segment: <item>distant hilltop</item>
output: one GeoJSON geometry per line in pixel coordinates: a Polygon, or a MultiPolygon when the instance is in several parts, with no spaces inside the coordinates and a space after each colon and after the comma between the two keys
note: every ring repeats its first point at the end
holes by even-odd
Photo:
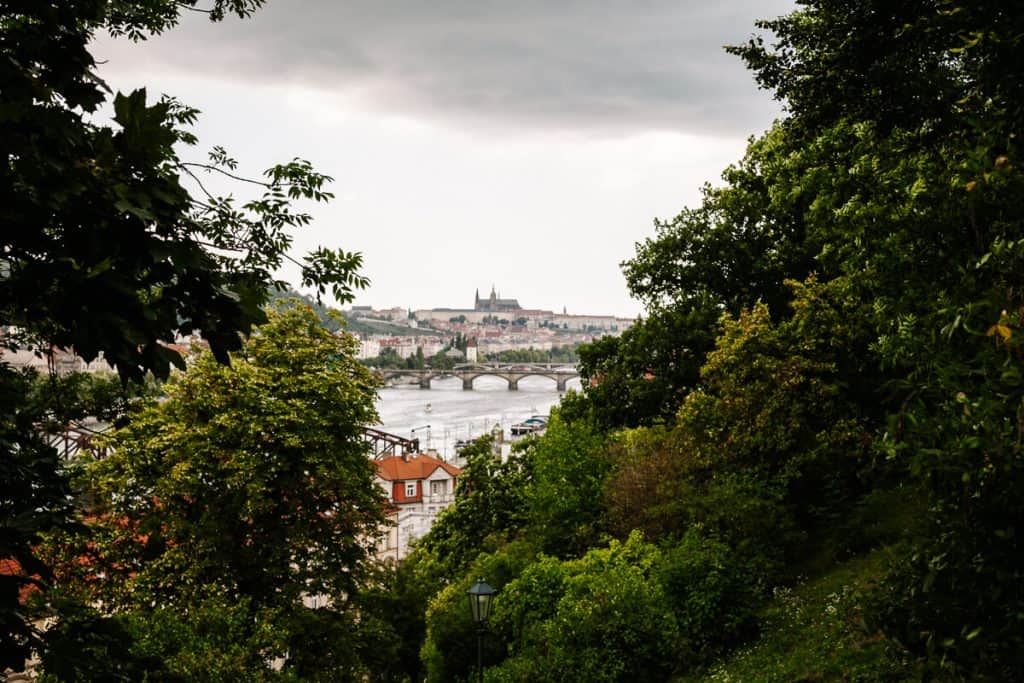
{"type": "Polygon", "coordinates": [[[473,308],[437,308],[413,310],[400,307],[376,310],[369,306],[353,306],[346,313],[353,327],[365,324],[377,325],[378,332],[371,334],[359,330],[361,359],[374,359],[389,350],[403,360],[421,352],[425,358],[440,353],[452,354],[450,347],[456,346],[469,363],[505,352],[522,350],[549,351],[561,348],[573,348],[603,336],[617,336],[632,325],[635,320],[607,315],[571,315],[563,308],[562,314],[547,310],[523,308],[516,299],[502,298],[493,285],[489,297],[481,299],[478,288],[475,294],[473,308]]]}
{"type": "Polygon", "coordinates": [[[369,306],[354,306],[349,310],[354,317],[370,317],[396,321],[408,318],[428,327],[441,330],[452,329],[451,325],[491,325],[500,323],[502,327],[526,330],[544,329],[596,333],[619,333],[633,324],[633,319],[608,315],[578,314],[569,314],[564,307],[561,313],[548,310],[523,308],[516,298],[502,298],[493,284],[489,296],[481,299],[479,288],[475,291],[473,308],[446,308],[414,309],[396,308],[376,310],[369,306]]]}

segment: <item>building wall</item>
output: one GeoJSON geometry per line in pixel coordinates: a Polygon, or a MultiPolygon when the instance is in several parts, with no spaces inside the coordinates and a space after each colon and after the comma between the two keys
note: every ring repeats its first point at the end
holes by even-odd
{"type": "Polygon", "coordinates": [[[360,347],[357,356],[360,359],[374,358],[380,355],[381,345],[378,339],[360,339],[360,347]]]}
{"type": "Polygon", "coordinates": [[[412,480],[386,481],[377,476],[377,481],[387,493],[389,500],[395,507],[395,511],[389,520],[393,523],[382,535],[376,546],[377,557],[383,559],[401,560],[408,554],[411,542],[420,538],[428,532],[442,510],[453,503],[456,479],[442,468],[437,468],[426,480],[412,480]],[[416,487],[416,496],[405,496],[406,483],[414,483],[416,487]]]}
{"type": "Polygon", "coordinates": [[[16,368],[33,368],[40,372],[47,372],[51,363],[58,374],[62,374],[74,372],[113,372],[112,368],[104,361],[102,354],[92,361],[88,363],[81,357],[60,349],[55,349],[51,354],[43,355],[36,355],[33,351],[21,350],[14,352],[0,349],[0,357],[5,362],[16,368]]]}

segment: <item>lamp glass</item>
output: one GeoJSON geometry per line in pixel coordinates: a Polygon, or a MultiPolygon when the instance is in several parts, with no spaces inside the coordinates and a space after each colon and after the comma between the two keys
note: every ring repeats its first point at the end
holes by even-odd
{"type": "Polygon", "coordinates": [[[493,595],[498,592],[481,579],[468,591],[470,600],[473,618],[475,622],[480,623],[486,621],[489,617],[491,612],[493,595]]]}

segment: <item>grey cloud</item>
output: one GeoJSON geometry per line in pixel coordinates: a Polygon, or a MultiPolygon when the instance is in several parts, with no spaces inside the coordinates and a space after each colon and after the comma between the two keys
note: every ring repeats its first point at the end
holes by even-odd
{"type": "Polygon", "coordinates": [[[760,92],[738,59],[724,53],[723,44],[743,42],[754,32],[753,20],[791,11],[792,0],[725,0],[719,5],[703,0],[611,2],[499,2],[495,0],[394,0],[272,0],[253,19],[212,25],[197,16],[185,16],[180,27],[144,46],[103,39],[97,49],[115,71],[149,68],[187,72],[215,72],[224,77],[263,82],[296,82],[338,92],[360,91],[376,108],[397,113],[459,119],[468,123],[566,129],[645,130],[655,128],[700,133],[749,134],[764,126],[779,109],[766,93],[760,92]]]}

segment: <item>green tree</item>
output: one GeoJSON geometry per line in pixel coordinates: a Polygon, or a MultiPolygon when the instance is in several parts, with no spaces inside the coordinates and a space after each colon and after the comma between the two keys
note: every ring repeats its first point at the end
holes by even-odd
{"type": "MultiPolygon", "coordinates": [[[[113,125],[99,125],[87,117],[109,99],[86,46],[99,28],[140,39],[174,26],[179,12],[195,2],[78,0],[54,5],[6,0],[2,6],[4,107],[0,143],[5,162],[0,166],[3,224],[18,228],[4,231],[4,278],[0,282],[1,322],[26,330],[14,343],[31,343],[34,339],[73,349],[88,361],[100,353],[124,375],[139,376],[148,368],[165,375],[170,363],[181,365],[176,354],[159,343],[173,341],[173,334],[200,330],[219,360],[241,345],[239,334],[263,319],[262,309],[273,274],[287,257],[293,230],[309,223],[310,215],[293,210],[290,200],[304,198],[322,202],[332,196],[322,187],[329,179],[299,159],[267,170],[260,196],[239,206],[236,199],[207,195],[194,180],[200,172],[235,174],[236,163],[217,147],[206,162],[182,161],[175,145],[186,149],[198,140],[185,128],[199,113],[170,99],[148,104],[145,90],[113,96],[113,125]]],[[[303,284],[324,291],[329,285],[342,300],[366,281],[356,273],[360,255],[317,249],[301,264],[303,284]]],[[[220,19],[229,11],[244,17],[262,3],[258,0],[216,0],[211,18],[220,19]]]]}
{"type": "Polygon", "coordinates": [[[426,363],[422,348],[421,346],[417,346],[414,354],[405,359],[405,367],[408,369],[423,369],[426,363]]]}
{"type": "Polygon", "coordinates": [[[526,526],[528,519],[528,500],[532,478],[532,449],[517,447],[511,456],[503,462],[501,456],[494,453],[492,436],[483,436],[463,449],[459,455],[467,460],[458,481],[455,502],[441,513],[432,528],[419,542],[416,553],[430,555],[440,566],[442,576],[456,576],[483,551],[495,549],[487,544],[496,545],[513,537],[526,526]]]}
{"type": "Polygon", "coordinates": [[[406,364],[405,360],[401,358],[393,347],[383,347],[378,357],[366,359],[363,363],[370,367],[398,369],[406,368],[406,364]]]}
{"type": "Polygon", "coordinates": [[[578,346],[559,346],[553,347],[549,350],[535,349],[534,348],[505,350],[491,355],[491,359],[505,363],[546,363],[550,362],[561,363],[575,363],[578,359],[576,352],[578,346]]]}
{"type": "Polygon", "coordinates": [[[939,136],[1013,129],[1024,111],[1024,69],[1016,55],[1024,22],[1020,8],[991,0],[964,2],[957,0],[917,0],[896,5],[880,0],[852,3],[841,0],[805,0],[800,11],[757,23],[775,37],[769,45],[761,36],[729,50],[743,58],[754,72],[760,85],[786,104],[792,123],[813,133],[842,119],[877,122],[886,130],[913,130],[925,123],[939,136]]]}
{"type": "Polygon", "coordinates": [[[636,426],[671,420],[686,394],[700,385],[699,370],[713,347],[717,322],[723,311],[734,314],[761,301],[774,314],[783,314],[791,298],[785,279],[803,280],[818,267],[814,259],[819,250],[813,235],[808,234],[805,214],[813,199],[793,178],[808,164],[792,145],[786,132],[777,127],[761,138],[752,141],[743,160],[723,171],[721,187],[704,186],[700,206],[684,210],[670,221],[655,220],[655,236],[637,245],[636,255],[622,264],[630,293],[645,304],[648,314],[616,338],[606,337],[580,349],[580,368],[583,379],[583,396],[567,414],[568,418],[584,412],[606,427],[636,426]],[[779,183],[788,188],[785,192],[774,189],[779,183]]]}
{"type": "Polygon", "coordinates": [[[282,302],[297,301],[303,305],[308,306],[316,312],[322,324],[327,330],[335,332],[346,326],[346,319],[341,311],[327,306],[316,298],[296,291],[289,286],[282,290],[272,287],[269,294],[268,305],[272,307],[278,305],[282,302]]]}
{"type": "Polygon", "coordinates": [[[3,365],[0,369],[0,443],[4,450],[0,462],[0,473],[4,485],[0,489],[0,509],[3,531],[0,541],[6,566],[0,577],[0,627],[2,631],[0,667],[22,670],[27,655],[39,644],[39,635],[32,623],[32,614],[21,599],[23,591],[37,588],[49,575],[48,568],[35,551],[43,533],[71,529],[73,508],[70,487],[60,472],[59,454],[37,426],[51,417],[45,405],[25,400],[32,394],[37,380],[33,373],[12,371],[3,365]]]}
{"type": "Polygon", "coordinates": [[[828,528],[844,516],[864,489],[858,475],[868,466],[872,424],[856,401],[855,376],[869,377],[870,358],[864,355],[872,332],[870,312],[840,279],[823,286],[812,279],[803,284],[789,283],[795,292],[792,316],[776,324],[763,304],[736,317],[724,316],[720,335],[701,372],[703,387],[686,396],[673,429],[626,434],[621,447],[612,452],[615,468],[605,488],[611,521],[621,534],[632,528],[643,529],[651,538],[680,537],[694,524],[700,524],[727,541],[755,566],[750,580],[764,585],[779,578],[778,572],[806,534],[828,528]]]}
{"type": "MultiPolygon", "coordinates": [[[[263,635],[263,645],[286,659],[286,667],[300,674],[358,669],[352,649],[353,615],[348,607],[364,581],[369,546],[383,521],[383,499],[376,485],[360,427],[375,422],[373,377],[354,358],[355,340],[326,332],[310,308],[296,308],[276,313],[246,343],[230,367],[219,364],[209,353],[202,353],[167,388],[167,400],[149,406],[110,438],[113,454],[86,467],[81,482],[91,504],[86,573],[78,585],[89,598],[101,600],[107,608],[145,614],[155,605],[185,612],[202,604],[244,605],[250,637],[263,635]],[[327,607],[307,608],[302,600],[317,596],[327,607]],[[102,571],[104,580],[89,579],[102,571]]],[[[77,564],[66,567],[73,577],[77,564]]]]}
{"type": "Polygon", "coordinates": [[[431,599],[443,589],[452,576],[439,566],[433,555],[415,551],[397,565],[386,563],[379,567],[377,577],[358,595],[359,625],[358,643],[367,645],[361,651],[361,658],[368,670],[369,680],[390,683],[401,681],[412,683],[424,680],[425,671],[419,655],[426,638],[426,613],[431,599]]]}
{"type": "Polygon", "coordinates": [[[425,360],[425,364],[431,368],[437,370],[451,370],[455,364],[455,360],[446,354],[445,350],[443,350],[425,360]]]}
{"type": "Polygon", "coordinates": [[[704,356],[713,345],[715,323],[721,311],[713,305],[701,305],[683,310],[659,310],[633,325],[619,337],[606,336],[594,342],[579,346],[579,369],[583,389],[582,394],[570,394],[563,403],[563,415],[567,421],[588,420],[606,430],[671,421],[687,392],[699,384],[699,372],[704,356]]]}
{"type": "Polygon", "coordinates": [[[662,555],[655,546],[644,543],[638,533],[623,543],[614,540],[607,548],[595,548],[578,560],[561,562],[546,557],[526,568],[496,599],[495,627],[510,644],[511,657],[487,677],[499,681],[528,680],[598,681],[667,680],[677,662],[665,654],[678,651],[679,633],[667,596],[655,574],[662,555]]]}
{"type": "MultiPolygon", "coordinates": [[[[240,349],[242,336],[264,319],[262,308],[276,271],[287,258],[294,231],[309,223],[310,215],[292,208],[293,200],[324,201],[332,196],[323,188],[329,179],[299,159],[267,169],[256,196],[248,201],[205,193],[201,179],[203,172],[236,177],[236,162],[216,146],[205,161],[179,157],[198,142],[188,128],[198,112],[173,100],[149,101],[145,90],[113,95],[97,75],[88,44],[100,29],[139,40],[174,27],[181,12],[196,8],[197,0],[72,0],[56,3],[4,0],[0,3],[0,189],[0,319],[6,349],[46,350],[52,344],[91,360],[101,354],[124,377],[141,379],[148,370],[163,378],[183,360],[166,343],[199,329],[218,360],[227,362],[229,351],[240,349]],[[113,122],[103,125],[95,115],[105,103],[113,106],[113,122]]],[[[41,645],[17,596],[26,585],[45,586],[48,571],[31,553],[41,533],[65,524],[70,514],[54,449],[31,435],[25,383],[2,364],[7,416],[14,414],[2,443],[3,479],[0,483],[0,559],[14,560],[21,573],[5,577],[0,606],[3,623],[0,666],[20,669],[30,649],[41,645]]],[[[300,262],[303,284],[324,293],[329,286],[340,302],[351,299],[351,292],[367,283],[358,273],[360,254],[318,249],[300,262]]],[[[209,19],[248,15],[262,4],[261,0],[212,0],[209,19]]]]}
{"type": "Polygon", "coordinates": [[[1024,522],[1021,485],[1021,356],[1018,349],[1022,302],[1021,210],[1024,205],[1024,177],[1019,169],[1022,67],[1018,54],[1024,33],[1024,9],[1016,5],[948,0],[897,3],[809,0],[800,12],[762,24],[777,36],[771,46],[758,38],[735,49],[791,112],[786,134],[819,159],[814,188],[814,230],[826,236],[819,260],[843,271],[868,292],[865,299],[880,313],[875,347],[886,373],[886,421],[877,440],[888,470],[919,488],[928,498],[928,531],[914,542],[889,579],[877,605],[877,622],[890,635],[931,664],[934,677],[997,680],[1014,676],[1024,665],[1022,658],[1019,529],[1024,522]],[[814,150],[828,147],[839,154],[831,162],[814,150]]]}
{"type": "Polygon", "coordinates": [[[610,464],[604,450],[605,437],[587,422],[568,423],[562,420],[557,410],[552,413],[545,435],[528,442],[524,448],[529,455],[532,484],[527,493],[528,499],[529,536],[537,541],[542,551],[562,557],[578,555],[597,540],[603,528],[603,501],[601,495],[610,464]]]}
{"type": "Polygon", "coordinates": [[[450,344],[451,348],[454,348],[465,353],[469,341],[468,337],[461,332],[459,332],[451,339],[450,344]]]}
{"type": "MultiPolygon", "coordinates": [[[[480,554],[459,577],[450,577],[450,582],[430,601],[426,614],[427,632],[421,655],[427,675],[425,679],[431,683],[446,683],[450,681],[469,681],[476,678],[476,649],[467,645],[475,641],[478,626],[473,621],[466,594],[469,589],[481,576],[500,593],[508,582],[513,580],[536,559],[536,551],[532,544],[519,540],[504,545],[493,552],[480,554]]],[[[483,641],[483,658],[485,668],[491,667],[507,657],[507,645],[495,637],[485,637],[483,641]]]]}

